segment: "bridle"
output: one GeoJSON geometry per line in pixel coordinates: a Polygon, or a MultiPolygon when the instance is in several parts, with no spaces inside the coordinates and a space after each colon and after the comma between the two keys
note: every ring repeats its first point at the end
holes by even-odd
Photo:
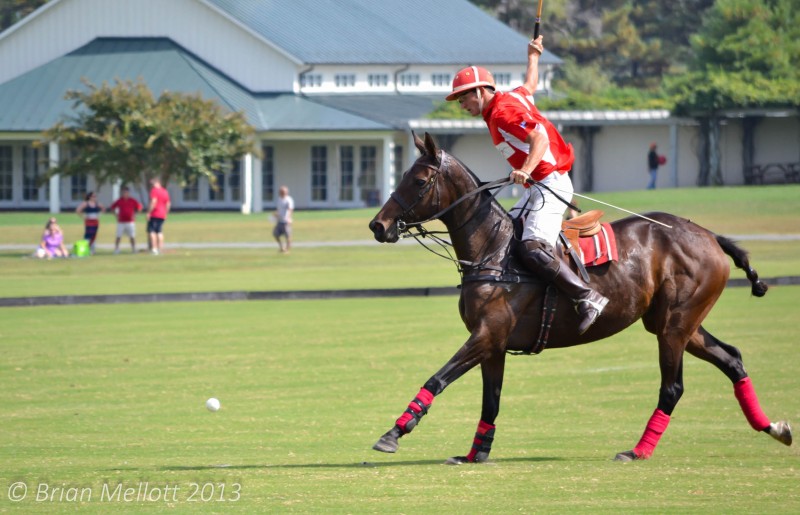
{"type": "MultiPolygon", "coordinates": [[[[451,157],[444,151],[440,150],[439,167],[428,164],[421,164],[434,172],[417,194],[416,198],[410,204],[395,191],[390,196],[403,210],[396,220],[397,230],[404,237],[412,237],[426,249],[439,256],[454,262],[462,275],[465,267],[479,270],[481,269],[502,270],[501,268],[493,267],[486,264],[494,258],[494,253],[487,256],[479,262],[473,262],[455,259],[451,254],[448,247],[452,247],[452,243],[439,237],[439,232],[432,232],[424,228],[424,224],[437,220],[463,202],[480,194],[486,190],[497,189],[499,194],[500,187],[510,184],[510,179],[506,178],[484,184],[457,199],[444,209],[440,209],[441,201],[438,178],[442,176],[447,177],[443,172],[451,157]],[[405,222],[404,218],[410,216],[417,218],[414,208],[435,188],[435,203],[436,213],[424,220],[416,222],[405,222]],[[449,254],[444,255],[428,247],[422,240],[424,238],[431,238],[449,254]],[[412,227],[417,230],[416,234],[411,232],[412,227]]],[[[474,217],[470,217],[458,227],[452,230],[451,234],[465,227],[474,217]]]]}
{"type": "MultiPolygon", "coordinates": [[[[404,233],[408,231],[409,226],[419,226],[426,222],[416,222],[409,224],[404,221],[404,218],[410,215],[416,218],[416,214],[414,209],[435,186],[436,188],[436,209],[439,210],[440,202],[440,194],[438,186],[438,179],[441,174],[448,156],[442,149],[440,156],[438,168],[428,164],[422,165],[434,171],[433,175],[429,179],[417,194],[416,198],[409,204],[398,194],[396,190],[389,195],[400,206],[403,211],[397,219],[398,232],[404,233]]],[[[436,218],[432,218],[427,221],[429,221],[436,218]]]]}

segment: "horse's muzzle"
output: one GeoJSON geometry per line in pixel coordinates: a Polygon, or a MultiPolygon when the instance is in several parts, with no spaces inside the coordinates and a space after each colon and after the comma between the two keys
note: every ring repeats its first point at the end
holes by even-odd
{"type": "Polygon", "coordinates": [[[399,240],[396,222],[393,222],[387,227],[384,222],[380,221],[376,218],[369,223],[369,227],[377,241],[382,243],[386,242],[393,243],[399,240]]]}

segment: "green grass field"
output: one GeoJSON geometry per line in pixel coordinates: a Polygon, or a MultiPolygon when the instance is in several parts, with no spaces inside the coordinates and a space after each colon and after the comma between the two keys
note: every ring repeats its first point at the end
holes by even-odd
{"type": "MultiPolygon", "coordinates": [[[[490,464],[455,467],[441,465],[446,458],[467,453],[480,412],[480,374],[473,370],[438,397],[430,413],[393,456],[374,452],[370,447],[392,424],[421,386],[462,344],[467,334],[457,314],[456,297],[312,301],[204,302],[0,308],[0,375],[3,379],[0,419],[0,512],[179,512],[490,513],[800,513],[798,452],[752,430],[739,410],[729,380],[709,365],[687,356],[684,369],[686,391],[652,460],[627,464],[613,463],[612,456],[635,445],[657,401],[659,381],[656,340],[637,324],[613,338],[587,346],[508,359],[498,431],[490,464]],[[203,404],[212,395],[222,400],[222,410],[209,414],[203,404]]],[[[298,248],[286,257],[270,249],[178,249],[163,256],[99,254],[91,258],[55,261],[23,260],[21,250],[0,253],[2,296],[205,291],[451,286],[459,281],[453,265],[413,245],[377,245],[298,248]]],[[[740,348],[764,409],[771,418],[800,422],[800,407],[796,319],[800,286],[778,286],[758,300],[745,288],[728,288],[704,325],[717,337],[740,348]]],[[[800,187],[762,187],[606,194],[602,199],[636,211],[661,210],[679,213],[723,234],[800,234],[800,187]]],[[[269,241],[266,215],[246,217],[229,213],[176,213],[166,226],[168,241],[269,241]]],[[[297,241],[344,241],[370,238],[366,224],[376,210],[297,213],[297,241]]],[[[800,241],[743,241],[762,276],[798,275],[800,241]]],[[[35,243],[46,216],[41,213],[4,213],[0,215],[0,244],[35,243]]],[[[113,220],[103,219],[101,243],[113,233],[113,220]]],[[[81,232],[78,217],[67,224],[68,235],[81,232]]]]}
{"type": "MultiPolygon", "coordinates": [[[[360,289],[377,288],[454,286],[459,280],[454,264],[434,256],[418,245],[382,245],[372,241],[367,225],[377,209],[361,209],[341,211],[301,211],[297,213],[294,230],[297,243],[365,241],[363,246],[296,247],[291,256],[278,255],[274,248],[250,249],[198,249],[176,248],[164,256],[131,255],[123,240],[123,254],[116,256],[103,247],[93,258],[46,261],[27,258],[35,247],[48,215],[41,213],[0,213],[0,245],[30,243],[30,250],[0,250],[2,288],[0,297],[165,292],[360,289]]],[[[719,234],[734,235],[782,234],[796,237],[788,240],[746,240],[741,243],[751,253],[752,263],[762,277],[800,275],[800,193],[800,186],[786,186],[661,190],[596,195],[598,199],[638,212],[653,210],[667,211],[689,218],[719,234]]],[[[247,216],[234,213],[174,213],[165,225],[166,243],[272,243],[270,223],[266,214],[247,216]]],[[[62,213],[59,217],[70,242],[82,236],[81,220],[73,213],[62,213]]],[[[107,245],[113,243],[115,224],[112,216],[106,215],[102,221],[98,243],[107,245]]],[[[603,207],[610,220],[625,214],[585,201],[580,201],[583,208],[603,207]]],[[[144,242],[144,226],[141,222],[138,231],[141,246],[144,242]]],[[[741,271],[734,271],[731,277],[745,277],[741,271]]]]}
{"type": "MultiPolygon", "coordinates": [[[[633,447],[656,403],[659,381],[655,340],[637,325],[606,342],[524,358],[509,358],[498,430],[490,465],[451,467],[442,465],[444,458],[467,453],[480,410],[480,374],[473,370],[438,397],[429,414],[393,455],[375,453],[370,446],[393,422],[423,382],[456,350],[466,336],[452,296],[420,299],[197,303],[10,308],[0,311],[3,439],[0,443],[0,510],[49,513],[75,510],[76,504],[52,489],[83,489],[83,510],[91,512],[186,510],[260,512],[499,513],[520,512],[751,513],[797,513],[800,508],[798,452],[751,430],[737,406],[729,381],[711,366],[687,356],[685,366],[685,394],[652,461],[627,464],[611,462],[615,453],[633,447]],[[149,483],[151,499],[170,489],[168,502],[103,497],[103,489],[138,489],[149,483]],[[10,502],[11,486],[22,481],[29,495],[19,503],[10,502]],[[207,413],[203,402],[213,395],[222,400],[221,412],[207,413]],[[208,500],[191,493],[204,486],[208,500]]],[[[705,324],[713,334],[741,349],[765,410],[771,417],[800,421],[798,350],[794,323],[799,287],[775,287],[762,299],[751,298],[746,288],[729,288],[705,324]]]]}

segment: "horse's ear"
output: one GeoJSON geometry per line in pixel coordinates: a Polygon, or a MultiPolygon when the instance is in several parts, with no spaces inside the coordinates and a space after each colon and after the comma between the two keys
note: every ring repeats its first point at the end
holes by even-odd
{"type": "Polygon", "coordinates": [[[435,142],[430,134],[427,131],[425,134],[425,153],[426,153],[434,157],[438,157],[438,149],[435,142]]]}
{"type": "Polygon", "coordinates": [[[412,131],[412,135],[414,140],[415,145],[419,151],[423,156],[426,152],[425,145],[423,141],[418,137],[416,133],[412,131]]]}

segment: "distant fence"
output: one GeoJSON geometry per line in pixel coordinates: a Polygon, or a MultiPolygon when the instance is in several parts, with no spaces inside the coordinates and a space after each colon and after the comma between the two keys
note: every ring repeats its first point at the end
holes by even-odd
{"type": "MultiPolygon", "coordinates": [[[[151,294],[89,295],[79,295],[0,298],[0,307],[29,307],[55,305],[119,304],[126,303],[236,301],[267,300],[323,300],[369,298],[452,296],[458,295],[461,290],[457,287],[432,287],[426,288],[373,289],[355,290],[317,290],[295,291],[227,292],[163,293],[151,294]]],[[[800,275],[761,279],[769,285],[800,285],[800,275]]],[[[728,287],[749,287],[751,283],[745,277],[728,280],[728,287]]]]}

